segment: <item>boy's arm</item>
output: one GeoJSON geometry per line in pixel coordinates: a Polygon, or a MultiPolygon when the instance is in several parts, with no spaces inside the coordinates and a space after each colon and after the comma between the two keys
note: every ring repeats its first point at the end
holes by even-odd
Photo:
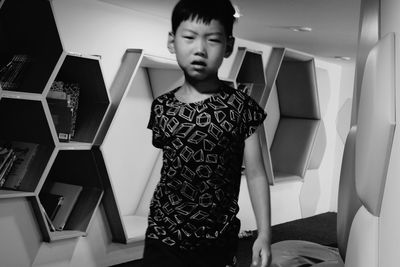
{"type": "Polygon", "coordinates": [[[257,131],[245,140],[245,150],[244,152],[246,177],[247,181],[250,198],[255,215],[258,232],[258,236],[253,245],[253,265],[257,265],[259,261],[259,257],[261,256],[261,265],[259,266],[265,267],[269,266],[271,259],[271,249],[270,251],[271,235],[270,231],[271,223],[270,200],[270,191],[267,177],[263,163],[258,134],[257,131]]]}

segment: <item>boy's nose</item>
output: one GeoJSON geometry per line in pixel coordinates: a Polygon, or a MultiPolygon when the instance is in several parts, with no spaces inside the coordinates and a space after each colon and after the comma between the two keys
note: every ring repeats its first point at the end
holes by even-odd
{"type": "Polygon", "coordinates": [[[199,40],[196,45],[195,55],[202,56],[200,57],[205,57],[207,55],[206,50],[206,46],[205,41],[199,40]]]}

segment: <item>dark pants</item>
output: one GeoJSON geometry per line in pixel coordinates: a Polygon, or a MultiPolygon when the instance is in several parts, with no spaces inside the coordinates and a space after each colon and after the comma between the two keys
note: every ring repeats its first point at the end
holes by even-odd
{"type": "Polygon", "coordinates": [[[220,267],[235,266],[236,244],[232,244],[228,247],[221,247],[213,246],[191,250],[183,250],[176,247],[169,246],[157,240],[150,239],[146,238],[143,258],[142,263],[142,267],[220,267]]]}

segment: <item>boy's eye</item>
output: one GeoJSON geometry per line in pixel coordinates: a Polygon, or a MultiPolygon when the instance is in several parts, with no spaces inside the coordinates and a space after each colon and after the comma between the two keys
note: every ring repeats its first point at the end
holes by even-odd
{"type": "Polygon", "coordinates": [[[190,40],[194,39],[194,37],[192,36],[183,36],[183,38],[190,40]]]}
{"type": "Polygon", "coordinates": [[[215,39],[213,38],[208,40],[211,42],[221,43],[221,40],[219,39],[215,39]]]}

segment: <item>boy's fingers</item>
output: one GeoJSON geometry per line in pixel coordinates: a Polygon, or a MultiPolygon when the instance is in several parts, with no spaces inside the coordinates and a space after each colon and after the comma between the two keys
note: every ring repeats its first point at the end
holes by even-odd
{"type": "Polygon", "coordinates": [[[262,259],[261,263],[261,267],[267,267],[268,259],[268,257],[266,251],[262,250],[260,254],[261,254],[261,261],[262,259]]]}
{"type": "Polygon", "coordinates": [[[259,250],[253,250],[252,261],[252,266],[257,266],[259,260],[260,252],[259,250]]]}
{"type": "Polygon", "coordinates": [[[257,266],[258,262],[258,257],[254,257],[253,255],[252,266],[257,266]]]}

